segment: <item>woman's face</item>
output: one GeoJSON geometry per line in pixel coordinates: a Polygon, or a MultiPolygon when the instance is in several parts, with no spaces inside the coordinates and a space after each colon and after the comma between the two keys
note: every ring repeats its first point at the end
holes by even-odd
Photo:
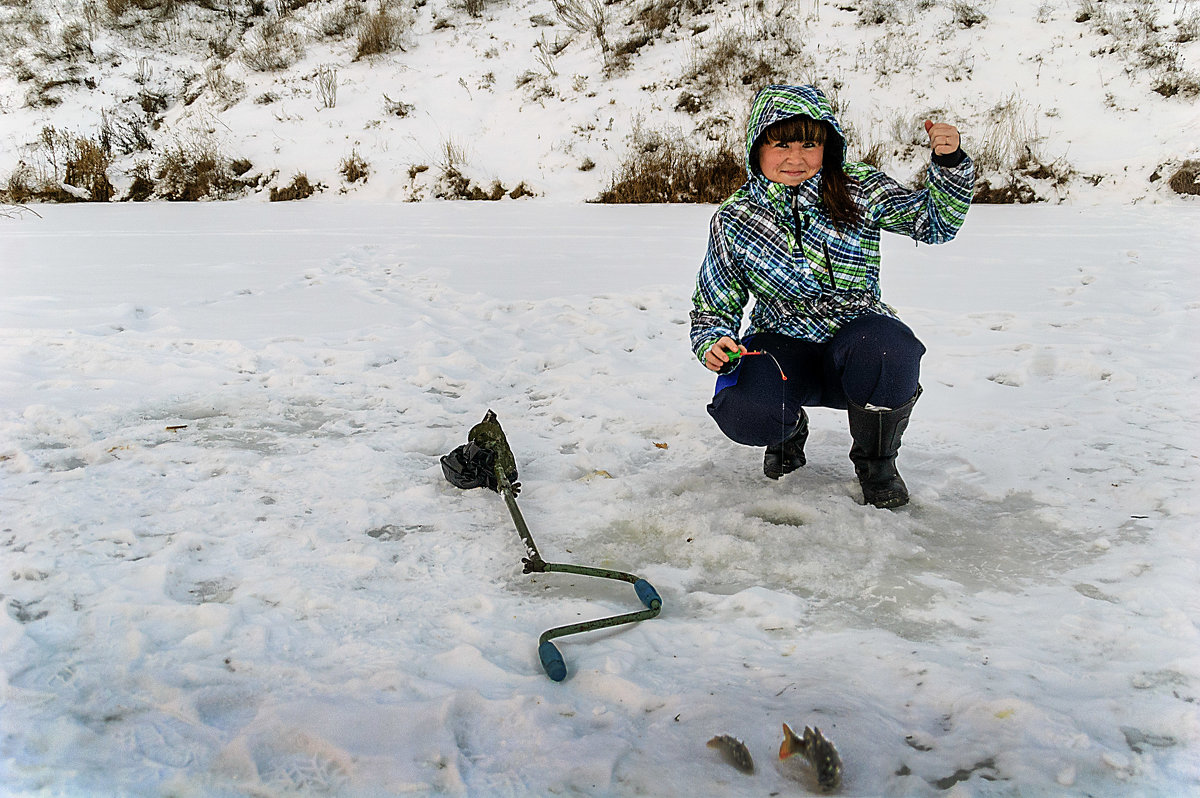
{"type": "Polygon", "coordinates": [[[765,177],[771,181],[789,186],[796,186],[814,176],[822,168],[824,148],[823,144],[810,141],[772,142],[768,140],[760,144],[758,156],[760,169],[765,177]]]}

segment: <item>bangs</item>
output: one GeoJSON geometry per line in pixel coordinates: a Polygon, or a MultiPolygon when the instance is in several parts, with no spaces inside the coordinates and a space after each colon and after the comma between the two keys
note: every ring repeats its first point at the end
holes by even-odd
{"type": "Polygon", "coordinates": [[[827,137],[827,127],[825,123],[803,115],[798,115],[770,125],[764,132],[761,140],[773,143],[812,142],[818,144],[825,144],[827,137]]]}

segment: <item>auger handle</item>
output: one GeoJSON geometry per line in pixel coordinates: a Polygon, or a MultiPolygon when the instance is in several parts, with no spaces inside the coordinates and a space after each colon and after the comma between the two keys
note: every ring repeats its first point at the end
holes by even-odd
{"type": "Polygon", "coordinates": [[[543,667],[547,674],[553,681],[560,682],[566,677],[566,668],[564,660],[560,651],[551,641],[545,640],[538,646],[538,654],[543,667]]]}
{"type": "Polygon", "coordinates": [[[652,619],[660,614],[662,602],[654,588],[646,580],[639,579],[635,584],[639,597],[648,608],[644,610],[552,628],[539,637],[538,655],[544,669],[549,677],[556,682],[564,680],[566,673],[566,664],[559,649],[550,641],[556,638],[628,624],[652,619]]]}
{"type": "Polygon", "coordinates": [[[662,607],[662,602],[661,598],[653,586],[644,579],[640,579],[634,583],[635,591],[641,601],[649,609],[654,610],[658,610],[662,607]]]}

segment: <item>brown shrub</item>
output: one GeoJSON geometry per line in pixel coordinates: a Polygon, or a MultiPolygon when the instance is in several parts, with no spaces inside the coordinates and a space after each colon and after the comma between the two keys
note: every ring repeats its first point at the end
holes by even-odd
{"type": "Polygon", "coordinates": [[[977,186],[972,200],[973,204],[1029,204],[1042,201],[1028,184],[1019,180],[1014,176],[1010,176],[1009,182],[993,187],[988,179],[982,180],[977,186]]]}
{"type": "Polygon", "coordinates": [[[28,161],[23,159],[9,176],[5,189],[0,193],[7,201],[19,203],[29,201],[50,202],[109,201],[115,192],[106,172],[112,163],[112,153],[103,134],[95,138],[87,138],[48,126],[42,128],[38,141],[29,148],[28,161]]]}
{"type": "Polygon", "coordinates": [[[151,174],[150,166],[143,161],[134,166],[130,173],[133,179],[124,199],[126,201],[141,202],[149,200],[153,196],[155,184],[151,174]]]}
{"type": "Polygon", "coordinates": [[[64,164],[65,174],[64,183],[85,190],[90,196],[90,200],[96,202],[108,202],[115,192],[113,187],[107,176],[107,171],[112,159],[111,154],[97,142],[90,139],[77,138],[64,164]]]}
{"type": "Polygon", "coordinates": [[[1181,195],[1200,195],[1200,161],[1186,161],[1181,166],[1168,180],[1168,184],[1172,190],[1181,195]]]}
{"type": "Polygon", "coordinates": [[[298,173],[293,178],[291,183],[282,189],[274,187],[270,189],[269,198],[270,202],[285,201],[291,201],[305,199],[313,195],[319,186],[310,183],[305,173],[298,173]]]}
{"type": "Polygon", "coordinates": [[[531,197],[536,196],[534,192],[522,181],[512,190],[507,195],[512,199],[519,199],[526,196],[531,197]]]}
{"type": "Polygon", "coordinates": [[[669,0],[653,0],[650,4],[635,12],[634,18],[642,27],[645,32],[654,37],[661,37],[666,29],[678,20],[680,10],[678,6],[669,0]]]}
{"type": "Polygon", "coordinates": [[[248,67],[259,72],[269,72],[286,70],[304,57],[304,47],[302,37],[288,25],[284,18],[275,17],[260,24],[257,28],[246,40],[241,58],[248,67]]]}
{"type": "Polygon", "coordinates": [[[434,190],[434,196],[441,199],[462,200],[499,200],[505,195],[506,190],[498,180],[493,182],[490,189],[484,189],[473,183],[455,166],[449,165],[443,167],[441,176],[434,190]]]}
{"type": "Polygon", "coordinates": [[[377,12],[365,15],[360,23],[355,60],[359,60],[366,57],[403,49],[402,43],[404,34],[411,25],[411,19],[398,13],[391,12],[385,8],[380,8],[377,12]]]}
{"type": "Polygon", "coordinates": [[[312,0],[277,0],[277,11],[281,14],[289,13],[305,6],[312,2],[312,0]]]}
{"type": "Polygon", "coordinates": [[[104,0],[106,9],[113,19],[117,19],[129,9],[131,5],[130,0],[104,0]]]}
{"type": "Polygon", "coordinates": [[[346,35],[354,26],[365,12],[364,8],[352,0],[347,0],[329,10],[317,20],[318,31],[325,37],[340,37],[346,35]]]}
{"type": "Polygon", "coordinates": [[[632,151],[613,177],[610,187],[595,200],[601,203],[718,203],[729,197],[746,179],[742,158],[730,143],[724,142],[708,150],[701,150],[686,142],[678,135],[637,131],[634,136],[632,151]]]}
{"type": "Polygon", "coordinates": [[[352,151],[351,154],[342,160],[339,170],[348,183],[354,183],[360,181],[366,182],[369,176],[369,165],[356,151],[352,151]]]}
{"type": "Polygon", "coordinates": [[[32,171],[26,163],[22,162],[9,175],[4,191],[0,192],[0,198],[6,202],[19,205],[28,202],[36,195],[32,183],[34,177],[32,171]]]}
{"type": "Polygon", "coordinates": [[[230,161],[216,152],[212,147],[203,144],[189,145],[178,144],[166,152],[159,160],[155,175],[154,194],[169,201],[193,201],[230,198],[243,192],[249,184],[233,173],[230,161]]]}
{"type": "Polygon", "coordinates": [[[678,97],[674,110],[694,115],[702,111],[706,105],[706,101],[703,95],[684,90],[678,97]]]}
{"type": "MultiPolygon", "coordinates": [[[[433,186],[433,194],[436,198],[452,200],[497,201],[507,197],[517,199],[528,196],[536,196],[535,192],[523,181],[510,191],[498,180],[493,180],[489,186],[485,188],[473,182],[460,171],[456,165],[444,164],[441,168],[441,174],[433,186]]],[[[415,178],[417,174],[427,170],[427,167],[415,167],[410,170],[410,177],[415,178]]]]}

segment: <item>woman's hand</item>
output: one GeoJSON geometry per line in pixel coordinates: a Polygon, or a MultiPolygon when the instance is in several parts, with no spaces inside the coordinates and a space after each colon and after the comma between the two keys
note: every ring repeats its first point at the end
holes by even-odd
{"type": "Polygon", "coordinates": [[[936,123],[927,119],[924,123],[930,141],[930,145],[934,153],[940,155],[948,155],[958,150],[960,146],[960,134],[956,127],[945,123],[936,123]]]}
{"type": "Polygon", "coordinates": [[[746,353],[748,350],[727,336],[723,336],[705,353],[704,365],[711,371],[718,372],[730,361],[729,352],[735,352],[746,353]]]}

